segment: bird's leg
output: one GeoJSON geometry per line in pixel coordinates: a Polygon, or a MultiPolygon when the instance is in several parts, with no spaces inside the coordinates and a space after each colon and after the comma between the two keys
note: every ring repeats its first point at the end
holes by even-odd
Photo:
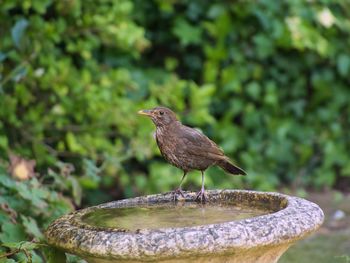
{"type": "Polygon", "coordinates": [[[173,191],[174,199],[175,201],[177,196],[179,194],[183,197],[184,197],[183,190],[182,192],[181,186],[185,177],[186,177],[187,172],[185,170],[184,173],[180,182],[180,184],[178,188],[177,188],[173,191]]]}
{"type": "Polygon", "coordinates": [[[205,190],[204,185],[204,173],[205,172],[201,171],[202,179],[202,185],[201,190],[197,193],[196,198],[196,200],[199,200],[204,203],[206,200],[205,190]]]}

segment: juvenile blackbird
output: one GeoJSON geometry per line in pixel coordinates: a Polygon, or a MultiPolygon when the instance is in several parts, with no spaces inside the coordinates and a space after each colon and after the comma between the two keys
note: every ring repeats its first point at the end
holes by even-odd
{"type": "Polygon", "coordinates": [[[187,173],[192,170],[200,170],[202,175],[202,185],[201,190],[197,193],[196,200],[205,201],[204,176],[204,171],[210,166],[217,165],[230,174],[239,175],[245,175],[246,173],[240,168],[234,165],[219,147],[205,135],[195,129],[183,125],[177,118],[174,112],[165,107],[157,107],[149,110],[141,110],[137,113],[150,117],[156,127],[156,131],[155,136],[157,144],[163,157],[171,164],[183,170],[183,175],[179,186],[174,192],[175,196],[178,194],[183,195],[181,187],[183,181],[187,173]]]}

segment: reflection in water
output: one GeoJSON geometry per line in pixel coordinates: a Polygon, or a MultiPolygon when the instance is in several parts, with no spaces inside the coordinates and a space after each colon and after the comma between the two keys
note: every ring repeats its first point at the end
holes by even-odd
{"type": "Polygon", "coordinates": [[[112,208],[100,209],[87,214],[83,217],[83,221],[92,226],[105,227],[111,228],[126,229],[133,231],[140,229],[152,229],[172,227],[182,227],[191,226],[212,224],[225,222],[244,219],[269,213],[270,211],[259,208],[242,206],[215,204],[200,204],[192,202],[186,202],[184,203],[169,203],[151,204],[134,207],[112,208]]]}

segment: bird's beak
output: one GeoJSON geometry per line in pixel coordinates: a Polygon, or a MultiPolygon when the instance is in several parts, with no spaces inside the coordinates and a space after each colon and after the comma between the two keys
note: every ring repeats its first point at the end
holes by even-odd
{"type": "Polygon", "coordinates": [[[151,116],[152,116],[152,111],[150,110],[142,110],[138,111],[138,114],[142,115],[151,116]]]}

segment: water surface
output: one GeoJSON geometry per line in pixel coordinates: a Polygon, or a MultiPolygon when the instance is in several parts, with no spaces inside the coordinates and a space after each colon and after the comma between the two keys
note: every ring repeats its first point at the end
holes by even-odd
{"type": "Polygon", "coordinates": [[[167,203],[143,205],[135,207],[109,208],[101,209],[88,213],[83,217],[83,221],[93,226],[132,230],[133,231],[140,229],[152,229],[174,227],[183,227],[212,224],[244,219],[270,213],[270,211],[259,208],[242,206],[215,204],[201,204],[193,202],[186,202],[184,203],[167,203]]]}

